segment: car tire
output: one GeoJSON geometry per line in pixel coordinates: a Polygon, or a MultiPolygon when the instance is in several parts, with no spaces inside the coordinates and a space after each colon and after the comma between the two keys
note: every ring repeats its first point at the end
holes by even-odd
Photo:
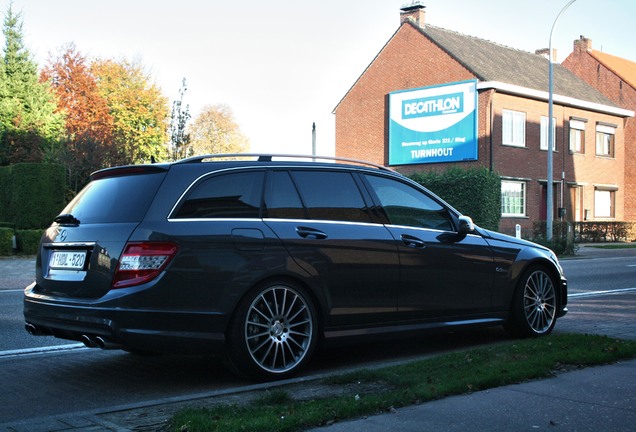
{"type": "Polygon", "coordinates": [[[557,285],[553,276],[542,266],[533,266],[525,271],[518,284],[512,302],[509,319],[505,327],[513,335],[519,337],[536,337],[550,334],[556,324],[558,305],[557,285]]]}
{"type": "Polygon", "coordinates": [[[284,281],[275,281],[263,285],[254,290],[239,303],[229,329],[225,357],[233,371],[245,377],[262,381],[285,379],[297,373],[311,358],[317,342],[317,321],[315,309],[311,299],[303,289],[295,284],[284,281]]]}

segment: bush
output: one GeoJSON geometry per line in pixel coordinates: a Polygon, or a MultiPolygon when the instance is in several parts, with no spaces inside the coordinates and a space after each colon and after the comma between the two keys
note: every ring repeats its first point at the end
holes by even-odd
{"type": "Polygon", "coordinates": [[[636,222],[631,222],[630,225],[627,235],[627,241],[636,242],[636,222]]]}
{"type": "Polygon", "coordinates": [[[631,240],[633,235],[634,230],[636,223],[632,222],[608,221],[587,221],[583,222],[574,222],[574,230],[575,240],[578,242],[613,242],[631,240]]]}
{"type": "Polygon", "coordinates": [[[499,175],[485,168],[479,168],[465,169],[454,167],[443,173],[429,172],[414,173],[408,176],[443,199],[463,214],[470,216],[477,225],[490,230],[498,230],[501,213],[501,180],[499,175]]]}
{"type": "Polygon", "coordinates": [[[18,249],[18,252],[25,255],[37,255],[40,240],[45,230],[16,230],[16,237],[18,249]]]}
{"type": "Polygon", "coordinates": [[[570,255],[575,255],[578,249],[578,247],[575,242],[570,222],[554,221],[553,224],[553,235],[551,240],[547,240],[545,233],[546,233],[547,229],[546,221],[534,222],[533,229],[533,237],[529,240],[549,248],[559,256],[570,255]]]}
{"type": "Polygon", "coordinates": [[[5,256],[13,254],[13,242],[14,230],[11,228],[4,228],[0,227],[0,256],[5,256]]]}
{"type": "Polygon", "coordinates": [[[12,170],[10,166],[2,166],[0,169],[0,221],[9,221],[13,219],[10,217],[9,212],[11,201],[11,191],[13,190],[12,183],[13,178],[12,175],[12,170]]]}
{"type": "Polygon", "coordinates": [[[19,163],[11,166],[13,176],[13,190],[11,196],[9,220],[15,223],[17,229],[30,229],[47,227],[64,206],[66,184],[64,168],[60,165],[52,164],[19,163]]]}
{"type": "Polygon", "coordinates": [[[0,221],[6,222],[19,229],[46,228],[65,205],[66,181],[64,167],[56,164],[20,163],[0,168],[0,221]]]}

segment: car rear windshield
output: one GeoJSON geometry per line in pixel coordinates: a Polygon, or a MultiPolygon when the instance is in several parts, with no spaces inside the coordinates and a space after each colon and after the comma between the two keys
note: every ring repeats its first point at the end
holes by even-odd
{"type": "Polygon", "coordinates": [[[99,178],[89,183],[67,206],[61,213],[71,214],[82,223],[112,223],[139,222],[143,218],[165,175],[165,172],[99,178]]]}

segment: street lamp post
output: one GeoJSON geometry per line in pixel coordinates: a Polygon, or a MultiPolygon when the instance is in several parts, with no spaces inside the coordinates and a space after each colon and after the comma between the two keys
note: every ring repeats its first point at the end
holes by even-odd
{"type": "Polygon", "coordinates": [[[554,134],[553,130],[554,126],[553,113],[553,61],[552,38],[556,25],[560,17],[570,5],[577,0],[570,0],[562,9],[557,16],[552,26],[549,39],[549,102],[548,125],[548,140],[547,173],[546,222],[546,237],[549,242],[552,238],[553,230],[553,162],[554,134]]]}
{"type": "Polygon", "coordinates": [[[314,121],[312,124],[312,156],[316,156],[316,125],[314,121]]]}

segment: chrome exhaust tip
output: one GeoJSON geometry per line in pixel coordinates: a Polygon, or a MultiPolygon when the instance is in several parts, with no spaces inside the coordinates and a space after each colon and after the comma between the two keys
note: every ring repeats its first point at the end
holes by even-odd
{"type": "Polygon", "coordinates": [[[26,323],[25,326],[26,331],[30,334],[34,336],[38,336],[42,334],[34,325],[30,323],[26,323]]]}
{"type": "Polygon", "coordinates": [[[96,342],[96,340],[87,335],[83,335],[80,337],[80,341],[88,348],[93,348],[98,347],[98,344],[96,342]]]}
{"type": "Polygon", "coordinates": [[[96,346],[104,350],[119,349],[121,348],[121,345],[113,343],[99,336],[94,338],[94,342],[96,343],[96,346]]]}

